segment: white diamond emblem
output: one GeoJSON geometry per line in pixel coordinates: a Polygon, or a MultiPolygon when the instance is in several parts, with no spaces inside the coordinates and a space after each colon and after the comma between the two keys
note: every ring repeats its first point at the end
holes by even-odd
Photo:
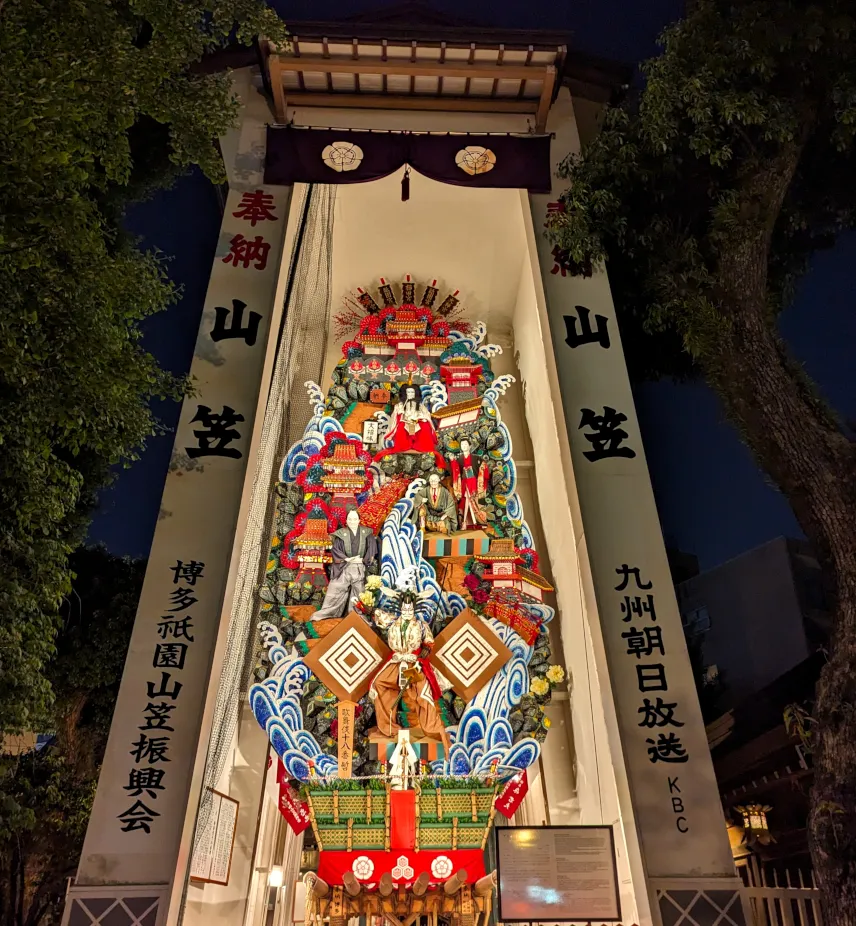
{"type": "Polygon", "coordinates": [[[448,665],[449,669],[467,686],[472,685],[478,677],[499,654],[479,633],[466,623],[437,651],[437,657],[448,665]]]}
{"type": "Polygon", "coordinates": [[[331,647],[320,657],[319,662],[344,688],[350,691],[354,690],[377,666],[381,662],[381,658],[368,642],[352,627],[331,647]]]}

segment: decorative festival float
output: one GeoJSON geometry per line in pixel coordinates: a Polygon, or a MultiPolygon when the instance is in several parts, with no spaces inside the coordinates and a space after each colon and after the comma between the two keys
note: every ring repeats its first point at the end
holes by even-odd
{"type": "Polygon", "coordinates": [[[467,925],[490,914],[495,874],[485,868],[485,850],[496,812],[511,817],[527,791],[526,769],[537,761],[549,724],[544,709],[565,671],[550,662],[549,624],[554,612],[542,597],[553,588],[538,572],[538,558],[516,489],[517,477],[510,436],[498,406],[514,377],[493,375],[490,362],[502,348],[485,343],[486,325],[464,321],[457,293],[437,303],[436,281],[425,287],[417,303],[415,283],[406,278],[397,299],[392,285],[381,279],[380,303],[362,289],[339,321],[354,326],[325,397],[317,384],[307,383],[315,413],[283,462],[278,490],[276,528],[262,592],[261,655],[250,696],[251,707],[279,757],[280,808],[296,832],[311,826],[319,852],[318,873],[307,875],[307,915],[341,926],[353,915],[384,916],[395,926],[421,915],[467,925]]]}

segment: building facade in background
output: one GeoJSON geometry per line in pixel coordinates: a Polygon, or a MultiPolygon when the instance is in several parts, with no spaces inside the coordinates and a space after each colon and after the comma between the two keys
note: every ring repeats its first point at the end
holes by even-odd
{"type": "Polygon", "coordinates": [[[823,647],[828,637],[829,617],[818,564],[807,541],[780,536],[709,571],[693,575],[675,585],[688,645],[696,657],[696,672],[718,784],[735,851],[744,877],[754,885],[813,886],[806,825],[813,772],[808,715],[824,660],[823,647]],[[756,834],[743,824],[750,818],[763,822],[764,829],[756,834]]]}
{"type": "Polygon", "coordinates": [[[675,586],[685,631],[689,640],[699,640],[705,664],[721,678],[722,691],[719,706],[724,709],[735,705],[764,688],[815,652],[825,641],[829,626],[819,566],[807,541],[779,537],[675,586]]]}

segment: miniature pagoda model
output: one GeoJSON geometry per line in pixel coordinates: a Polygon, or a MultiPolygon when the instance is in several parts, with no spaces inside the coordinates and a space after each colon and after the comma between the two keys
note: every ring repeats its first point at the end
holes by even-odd
{"type": "Polygon", "coordinates": [[[441,356],[440,375],[447,388],[450,406],[466,400],[473,400],[478,396],[477,387],[479,379],[483,373],[482,363],[474,363],[465,350],[461,349],[462,345],[458,344],[453,346],[441,356]]]}
{"type": "Polygon", "coordinates": [[[364,462],[357,458],[355,446],[346,442],[335,445],[333,456],[324,461],[325,476],[323,481],[325,490],[331,494],[333,504],[343,506],[356,505],[356,493],[362,491],[366,482],[364,462]]]}
{"type": "Polygon", "coordinates": [[[295,583],[309,582],[314,586],[325,587],[327,583],[327,577],[324,566],[332,561],[329,551],[331,546],[331,539],[328,532],[328,525],[325,517],[314,516],[306,519],[304,530],[293,540],[294,558],[299,564],[295,576],[295,583]]]}
{"type": "MultiPolygon", "coordinates": [[[[538,757],[548,728],[543,693],[563,672],[550,664],[548,625],[554,610],[540,599],[552,587],[537,574],[537,558],[517,493],[511,439],[499,412],[500,399],[514,378],[492,374],[490,361],[501,349],[484,343],[484,323],[453,322],[433,311],[437,288],[428,285],[417,308],[412,280],[401,284],[402,304],[396,306],[391,285],[381,280],[382,308],[363,290],[358,298],[366,313],[345,345],[326,400],[317,392],[315,414],[282,466],[279,521],[298,526],[276,538],[268,566],[262,629],[268,677],[251,688],[250,703],[279,757],[293,800],[307,811],[320,853],[318,873],[309,878],[309,904],[334,903],[339,916],[424,913],[457,916],[468,910],[489,914],[493,874],[485,870],[484,852],[501,796],[538,757]],[[387,433],[367,466],[344,424],[354,412],[367,397],[366,382],[390,395],[381,415],[387,433]],[[473,466],[479,474],[481,524],[474,530],[456,531],[465,488],[475,481],[473,466]],[[312,595],[322,620],[307,612],[303,582],[332,560],[328,591],[312,595]],[[342,615],[331,620],[328,602],[346,580],[349,599],[342,615]],[[361,531],[377,538],[378,560],[370,562],[361,531]],[[459,552],[463,568],[450,568],[441,554],[459,552]],[[463,444],[467,456],[463,471],[457,468],[463,444]],[[362,891],[366,884],[380,884],[376,894],[362,891]],[[328,525],[335,544],[328,555],[328,525]],[[454,468],[458,498],[451,492],[454,468]]],[[[454,296],[443,303],[450,312],[458,303],[454,296]]]]}

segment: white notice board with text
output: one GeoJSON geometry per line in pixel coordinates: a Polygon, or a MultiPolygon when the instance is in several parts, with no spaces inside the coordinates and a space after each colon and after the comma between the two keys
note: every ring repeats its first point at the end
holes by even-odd
{"type": "Polygon", "coordinates": [[[497,865],[498,921],[503,922],[620,922],[621,916],[613,832],[611,826],[545,826],[541,827],[498,827],[495,831],[497,865]]]}
{"type": "Polygon", "coordinates": [[[192,881],[227,885],[229,878],[239,806],[238,801],[210,788],[212,798],[211,809],[205,829],[195,844],[191,866],[190,877],[192,881]]]}

